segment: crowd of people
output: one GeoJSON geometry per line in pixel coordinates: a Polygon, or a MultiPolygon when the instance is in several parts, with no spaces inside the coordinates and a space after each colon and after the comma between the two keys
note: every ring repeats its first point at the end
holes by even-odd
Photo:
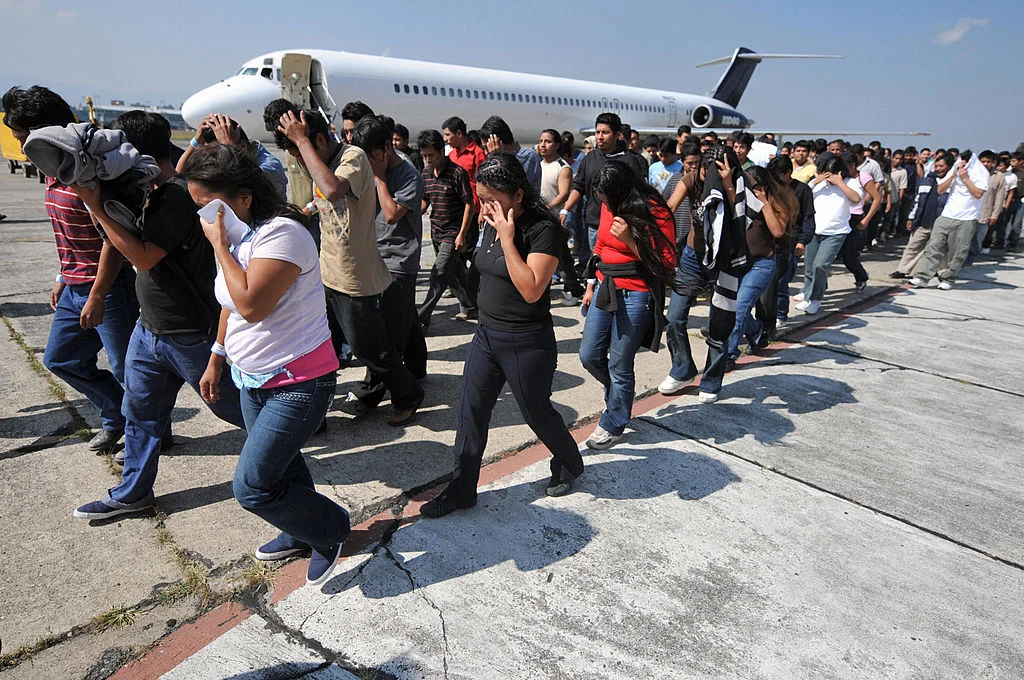
{"type": "MultiPolygon", "coordinates": [[[[573,133],[543,129],[535,144],[518,144],[506,120],[492,115],[476,131],[454,116],[416,134],[359,101],[342,107],[340,132],[321,114],[280,99],[268,104],[263,118],[278,147],[296,160],[294,173],[227,116],[209,115],[183,150],[173,145],[166,119],[139,110],[123,113],[109,134],[133,152],[131,170],[148,172],[137,220],[126,222],[115,209],[125,185],[108,174],[88,182],[74,170],[47,179],[45,205],[54,229],[61,267],[49,301],[55,312],[43,363],[97,406],[103,424],[88,448],[110,452],[124,438],[121,482],[74,512],[81,519],[101,519],[151,508],[160,452],[174,445],[170,416],[179,390],[188,383],[220,419],[247,432],[232,484],[237,501],[281,532],[254,554],[267,561],[309,551],[308,582],[329,579],[350,526],[346,510],[317,491],[300,450],[312,435],[326,429],[340,366],[355,356],[367,371],[336,407],[358,419],[369,416],[387,397],[392,404],[386,423],[399,428],[413,420],[425,396],[429,328],[447,289],[459,302],[458,320],[477,323],[464,360],[451,484],[420,510],[435,518],[473,505],[493,407],[507,383],[526,422],[552,454],[547,495],[565,496],[584,470],[583,458],[550,397],[558,356],[551,311],[551,285],[562,285],[561,303],[580,306],[584,316],[579,361],[604,389],[605,408],[586,446],[601,450],[619,443],[630,421],[635,391],[634,355],[643,347],[657,352],[664,334],[671,362],[659,391],[675,395],[698,375],[687,329],[690,311],[701,297],[709,296],[708,351],[697,399],[712,404],[743,349],[757,353],[789,321],[790,287],[803,256],[803,289],[792,299],[806,315],[819,312],[836,258],[852,273],[858,293],[868,284],[860,253],[910,233],[894,278],[949,290],[962,267],[994,248],[1016,249],[1024,215],[1024,154],[905,148],[900,150],[820,139],[777,145],[772,135],[694,133],[685,125],[673,136],[644,138],[613,113],[602,113],[579,150],[573,133]],[[424,299],[416,303],[425,214],[435,255],[424,299]],[[110,372],[96,363],[101,347],[109,358],[110,372]]],[[[56,128],[76,128],[72,109],[56,93],[39,86],[5,93],[5,122],[29,152],[44,148],[56,128]]],[[[90,140],[73,138],[83,167],[90,163],[90,140]]]]}

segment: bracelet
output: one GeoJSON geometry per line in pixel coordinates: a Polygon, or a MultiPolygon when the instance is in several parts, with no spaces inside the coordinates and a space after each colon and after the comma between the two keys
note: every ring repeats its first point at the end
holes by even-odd
{"type": "Polygon", "coordinates": [[[317,208],[314,201],[311,201],[306,204],[305,209],[309,211],[312,215],[318,212],[317,208]]]}
{"type": "Polygon", "coordinates": [[[211,346],[211,353],[225,358],[227,357],[226,349],[223,344],[216,342],[211,346]]]}
{"type": "Polygon", "coordinates": [[[59,274],[56,276],[55,283],[65,283],[61,274],[59,274]]]}
{"type": "Polygon", "coordinates": [[[596,278],[590,278],[588,279],[587,280],[587,284],[590,285],[597,285],[598,281],[596,278]]]}
{"type": "Polygon", "coordinates": [[[568,210],[563,208],[559,212],[560,215],[568,215],[569,213],[569,211],[568,210]]]}
{"type": "Polygon", "coordinates": [[[194,148],[198,148],[199,144],[194,137],[190,140],[190,145],[194,148]]]}

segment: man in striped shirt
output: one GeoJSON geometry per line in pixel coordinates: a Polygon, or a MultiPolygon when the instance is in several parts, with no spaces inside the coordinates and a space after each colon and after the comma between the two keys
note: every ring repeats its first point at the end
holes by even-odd
{"type": "MultiPolygon", "coordinates": [[[[135,292],[135,272],[123,256],[100,236],[88,211],[75,192],[57,180],[48,178],[45,193],[45,206],[53,227],[60,264],[60,273],[51,292],[50,304],[55,313],[44,355],[44,366],[86,397],[100,412],[102,430],[89,441],[89,448],[96,451],[110,450],[123,436],[125,423],[121,408],[124,391],[124,363],[129,340],[140,311],[135,292]],[[111,371],[99,369],[96,356],[102,347],[106,351],[111,371]]],[[[28,89],[12,88],[3,96],[4,122],[23,145],[32,129],[55,125],[65,126],[76,121],[72,110],[60,96],[46,88],[37,86],[28,89]]]]}

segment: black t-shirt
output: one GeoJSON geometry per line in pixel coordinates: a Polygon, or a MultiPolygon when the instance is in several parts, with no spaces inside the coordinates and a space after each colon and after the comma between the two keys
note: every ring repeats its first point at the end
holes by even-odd
{"type": "MultiPolygon", "coordinates": [[[[496,238],[496,230],[486,223],[475,256],[474,263],[480,274],[480,283],[478,297],[479,323],[496,330],[512,332],[536,329],[552,325],[549,296],[547,291],[534,303],[527,303],[510,278],[501,244],[496,238]]],[[[514,243],[524,262],[530,253],[542,253],[558,257],[561,251],[561,228],[554,219],[534,211],[528,211],[516,219],[514,243]]]]}
{"type": "Polygon", "coordinates": [[[220,313],[213,287],[216,271],[215,254],[203,232],[194,203],[182,178],[174,177],[154,191],[144,212],[142,238],[166,251],[166,256],[147,272],[139,271],[136,286],[140,307],[140,317],[143,327],[155,334],[168,335],[200,332],[205,334],[215,327],[220,313]]]}

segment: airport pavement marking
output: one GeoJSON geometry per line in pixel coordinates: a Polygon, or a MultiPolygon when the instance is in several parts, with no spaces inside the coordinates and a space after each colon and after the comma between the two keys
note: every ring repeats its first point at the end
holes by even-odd
{"type": "MultiPolygon", "coordinates": [[[[239,601],[230,601],[217,607],[168,635],[145,655],[121,668],[110,680],[155,680],[257,612],[239,601]]],[[[447,480],[413,493],[402,507],[385,511],[353,527],[342,552],[342,557],[351,557],[364,551],[371,546],[382,546],[395,531],[420,519],[419,508],[443,489],[447,480]]],[[[911,289],[906,285],[886,288],[845,308],[826,314],[788,332],[772,351],[763,355],[744,355],[736,362],[740,366],[746,366],[770,359],[789,348],[798,346],[809,337],[911,289]]],[[[485,466],[481,471],[480,485],[488,484],[548,458],[550,454],[542,443],[538,442],[485,466]]],[[[719,451],[830,495],[858,505],[1018,569],[1024,566],[994,556],[971,546],[879,509],[863,505],[859,502],[718,447],[711,446],[719,451]]],[[[307,560],[296,560],[277,570],[268,607],[272,607],[305,585],[307,560]]],[[[632,415],[636,418],[652,412],[681,397],[696,393],[699,386],[699,375],[672,395],[664,395],[656,391],[639,397],[634,403],[632,415]]],[[[576,443],[583,443],[597,425],[596,418],[592,418],[570,431],[576,443]]],[[[649,423],[667,430],[663,425],[644,419],[649,423]]],[[[669,430],[678,437],[686,435],[669,430]]]]}

